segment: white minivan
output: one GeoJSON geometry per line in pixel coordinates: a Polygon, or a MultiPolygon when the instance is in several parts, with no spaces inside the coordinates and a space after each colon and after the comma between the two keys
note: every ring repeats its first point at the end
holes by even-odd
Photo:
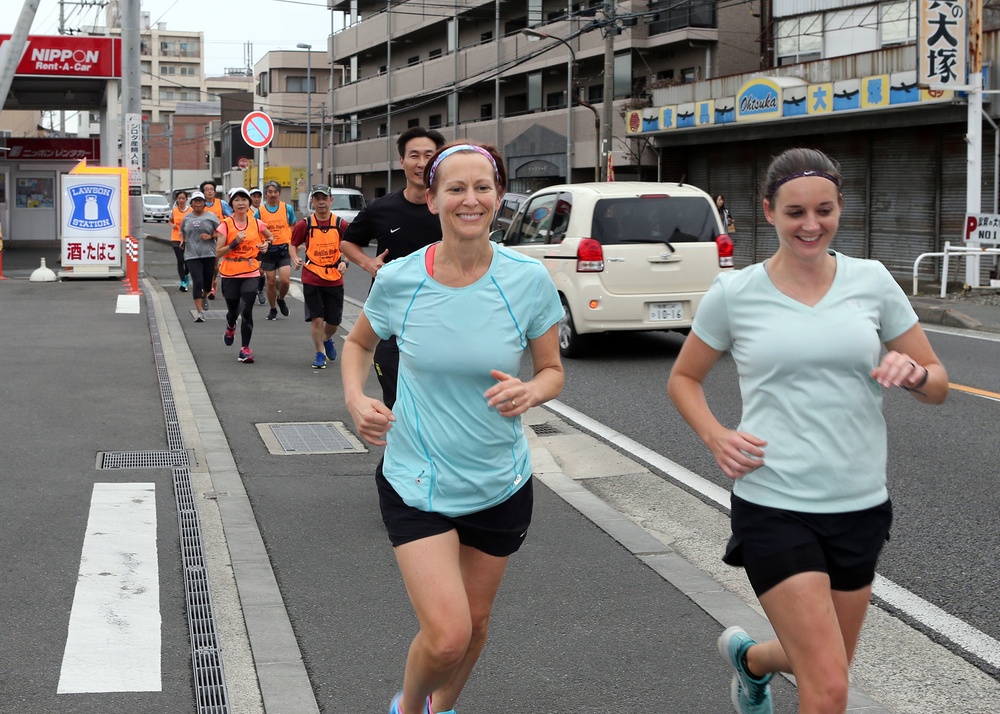
{"type": "Polygon", "coordinates": [[[614,331],[689,330],[699,303],[717,274],[733,266],[733,244],[726,232],[711,196],[696,187],[674,183],[638,182],[611,182],[558,185],[539,190],[526,199],[501,239],[506,246],[540,260],[549,271],[562,299],[565,315],[559,326],[560,352],[567,357],[578,355],[584,348],[589,334],[614,331]]]}
{"type": "Polygon", "coordinates": [[[172,211],[172,207],[167,198],[160,194],[142,194],[143,216],[143,221],[151,221],[166,222],[170,220],[172,211]]]}

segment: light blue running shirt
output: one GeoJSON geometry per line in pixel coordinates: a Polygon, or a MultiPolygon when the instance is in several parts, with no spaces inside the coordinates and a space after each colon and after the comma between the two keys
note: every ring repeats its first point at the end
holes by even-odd
{"type": "Polygon", "coordinates": [[[428,275],[425,265],[426,248],[388,263],[379,270],[363,310],[380,339],[396,336],[400,353],[397,400],[393,408],[396,419],[388,433],[382,473],[408,506],[454,516],[485,510],[507,499],[526,483],[531,474],[530,455],[520,417],[509,418],[488,407],[484,392],[497,382],[489,375],[492,368],[517,376],[528,340],[540,337],[562,317],[563,310],[552,280],[540,262],[493,243],[493,258],[485,275],[473,284],[459,288],[445,287],[428,275]]]}
{"type": "Polygon", "coordinates": [[[781,293],[772,283],[762,264],[719,275],[699,306],[692,329],[710,348],[730,351],[738,369],[743,408],[740,430],[766,440],[764,465],[734,483],[733,494],[758,505],[804,512],[826,513],[845,512],[874,507],[886,501],[886,427],[882,412],[882,388],[869,374],[880,362],[882,344],[903,334],[918,321],[904,293],[881,263],[836,255],[836,276],[827,294],[811,308],[781,293]]]}

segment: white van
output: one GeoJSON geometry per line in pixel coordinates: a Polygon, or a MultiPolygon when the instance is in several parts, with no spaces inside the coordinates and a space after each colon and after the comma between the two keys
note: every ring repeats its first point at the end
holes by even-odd
{"type": "Polygon", "coordinates": [[[590,334],[610,331],[689,330],[700,301],[718,273],[733,266],[733,243],[722,224],[711,196],[696,187],[673,183],[637,182],[610,182],[558,185],[539,190],[525,200],[502,239],[506,246],[542,261],[550,273],[562,299],[565,315],[559,326],[560,353],[568,357],[580,354],[590,334]]]}
{"type": "Polygon", "coordinates": [[[143,216],[143,221],[150,221],[167,222],[171,219],[172,206],[166,197],[160,194],[142,194],[143,216]]]}
{"type": "Polygon", "coordinates": [[[363,194],[358,189],[331,187],[331,205],[330,209],[332,213],[350,223],[366,205],[363,194]]]}

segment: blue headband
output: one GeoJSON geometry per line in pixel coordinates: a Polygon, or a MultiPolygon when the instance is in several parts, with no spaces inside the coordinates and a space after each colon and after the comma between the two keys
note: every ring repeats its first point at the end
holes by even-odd
{"type": "Polygon", "coordinates": [[[500,182],[499,171],[495,159],[491,153],[484,148],[480,146],[468,144],[460,144],[448,148],[441,152],[431,166],[428,172],[427,186],[430,187],[433,181],[437,168],[444,159],[455,153],[473,151],[485,156],[490,162],[494,169],[494,173],[498,183],[500,182]]]}
{"type": "Polygon", "coordinates": [[[786,183],[797,178],[806,177],[822,177],[834,183],[840,189],[840,180],[836,177],[826,172],[815,170],[807,170],[789,174],[775,180],[769,187],[769,195],[773,197],[777,190],[786,183]]]}

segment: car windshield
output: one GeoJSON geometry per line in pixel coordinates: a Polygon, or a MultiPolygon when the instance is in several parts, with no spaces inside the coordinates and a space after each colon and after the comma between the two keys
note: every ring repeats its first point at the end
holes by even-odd
{"type": "Polygon", "coordinates": [[[165,197],[156,195],[143,196],[143,202],[147,205],[153,207],[166,207],[170,205],[165,197]]]}
{"type": "Polygon", "coordinates": [[[699,196],[684,196],[653,195],[599,200],[594,210],[592,236],[605,245],[629,243],[661,242],[666,243],[712,241],[717,235],[716,215],[712,203],[699,196]]]}
{"type": "Polygon", "coordinates": [[[365,207],[363,196],[358,194],[334,194],[331,198],[331,210],[357,210],[359,211],[365,207]]]}

